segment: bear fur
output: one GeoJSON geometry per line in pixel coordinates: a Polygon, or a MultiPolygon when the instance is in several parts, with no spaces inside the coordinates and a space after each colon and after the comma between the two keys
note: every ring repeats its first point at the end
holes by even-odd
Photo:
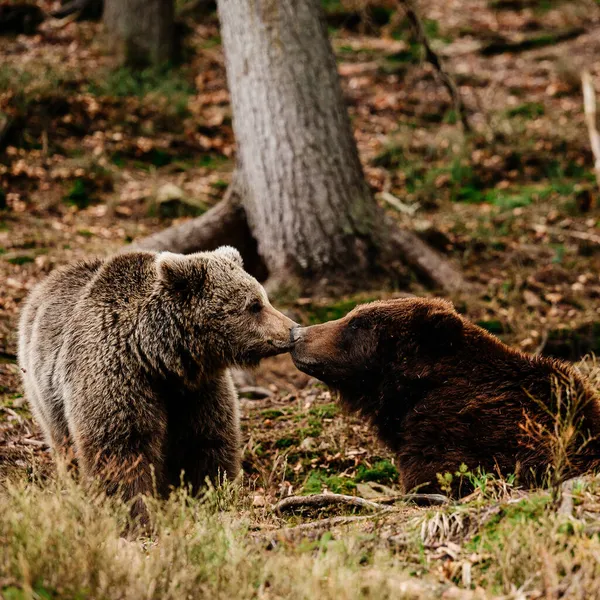
{"type": "MultiPolygon", "coordinates": [[[[371,421],[380,437],[398,456],[401,481],[406,490],[439,491],[438,474],[455,473],[463,463],[472,473],[480,466],[484,471],[505,475],[518,472],[520,483],[530,486],[542,484],[555,460],[552,438],[556,423],[562,422],[565,435],[569,436],[569,462],[561,475],[567,477],[598,467],[600,458],[600,406],[598,397],[575,368],[557,360],[528,355],[513,349],[458,314],[449,301],[412,298],[375,302],[357,307],[342,319],[295,330],[292,356],[297,367],[339,391],[342,403],[351,411],[359,412],[371,421]],[[576,426],[569,430],[569,420],[576,426]]],[[[466,494],[468,486],[453,492],[466,494]]]]}
{"type": "MultiPolygon", "coordinates": [[[[89,260],[58,269],[32,291],[23,308],[19,328],[19,363],[22,368],[26,396],[50,446],[63,455],[72,449],[83,475],[100,477],[110,494],[119,488],[127,500],[156,490],[162,495],[181,482],[181,472],[195,490],[209,477],[215,479],[221,474],[234,479],[240,471],[240,440],[237,398],[227,367],[255,365],[262,358],[289,350],[292,321],[272,307],[262,286],[244,270],[239,252],[228,246],[212,251],[185,256],[170,253],[130,252],[104,260],[89,260]]],[[[134,502],[134,512],[143,512],[140,498],[134,502]]]]}

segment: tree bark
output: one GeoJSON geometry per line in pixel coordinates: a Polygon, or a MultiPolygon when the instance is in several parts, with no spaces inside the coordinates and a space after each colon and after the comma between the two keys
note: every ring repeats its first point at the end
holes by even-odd
{"type": "Polygon", "coordinates": [[[397,229],[378,207],[366,183],[343,99],[334,56],[329,43],[319,0],[217,0],[234,119],[233,124],[238,146],[238,172],[234,184],[241,204],[233,204],[229,200],[189,223],[159,233],[138,243],[136,247],[186,252],[215,247],[217,241],[238,246],[251,236],[258,246],[249,245],[250,256],[263,259],[273,288],[293,278],[308,293],[323,280],[329,284],[350,283],[349,287],[366,287],[368,278],[374,279],[384,271],[387,261],[403,260],[443,290],[452,291],[466,287],[461,274],[448,260],[430,248],[413,233],[397,229]]]}
{"type": "Polygon", "coordinates": [[[293,273],[304,278],[341,272],[345,274],[366,269],[371,251],[377,246],[377,208],[365,181],[343,99],[334,56],[330,46],[319,0],[218,0],[218,7],[234,118],[233,125],[246,184],[243,202],[249,224],[271,276],[293,273]]]}
{"type": "Polygon", "coordinates": [[[173,59],[175,50],[174,27],[174,0],[105,0],[103,19],[110,34],[123,45],[124,63],[131,67],[138,68],[150,65],[159,65],[167,63],[173,59]]]}

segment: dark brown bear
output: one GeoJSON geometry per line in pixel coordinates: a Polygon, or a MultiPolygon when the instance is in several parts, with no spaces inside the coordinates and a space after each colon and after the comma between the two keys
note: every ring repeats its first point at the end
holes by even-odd
{"type": "Polygon", "coordinates": [[[600,406],[598,398],[575,368],[560,361],[531,356],[510,348],[484,330],[461,317],[447,300],[414,298],[375,302],[357,307],[342,319],[293,331],[295,345],[292,354],[296,367],[337,389],[345,406],[366,416],[375,427],[380,437],[398,456],[402,483],[406,489],[437,489],[437,474],[454,473],[463,463],[473,472],[478,466],[488,472],[505,474],[518,473],[522,485],[541,484],[554,463],[552,439],[557,421],[563,423],[562,435],[571,436],[568,446],[570,462],[563,475],[570,476],[597,466],[600,462],[600,406]],[[568,429],[569,418],[576,427],[568,429]]]}

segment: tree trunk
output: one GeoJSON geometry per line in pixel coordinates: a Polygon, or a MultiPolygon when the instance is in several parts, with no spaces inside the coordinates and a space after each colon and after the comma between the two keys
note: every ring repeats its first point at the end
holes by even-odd
{"type": "Polygon", "coordinates": [[[238,169],[232,187],[240,202],[232,202],[230,197],[201,217],[158,233],[135,244],[133,248],[188,252],[214,248],[219,242],[246,247],[245,263],[266,269],[274,288],[295,279],[305,292],[323,283],[348,285],[355,288],[369,286],[369,280],[400,258],[440,288],[454,292],[467,287],[460,273],[451,262],[421,241],[414,233],[396,228],[376,205],[365,180],[340,87],[335,59],[329,43],[319,0],[217,0],[234,119],[233,124],[238,146],[238,169]]]}
{"type": "Polygon", "coordinates": [[[311,277],[338,273],[347,276],[358,271],[364,271],[377,244],[377,208],[365,181],[343,99],[334,56],[330,46],[319,0],[218,0],[218,7],[234,118],[233,125],[246,186],[243,202],[251,230],[258,243],[258,249],[272,276],[279,278],[290,274],[311,277]]]}
{"type": "Polygon", "coordinates": [[[103,20],[110,34],[122,44],[125,65],[138,68],[150,65],[159,65],[167,63],[174,58],[174,0],[105,0],[103,20]]]}

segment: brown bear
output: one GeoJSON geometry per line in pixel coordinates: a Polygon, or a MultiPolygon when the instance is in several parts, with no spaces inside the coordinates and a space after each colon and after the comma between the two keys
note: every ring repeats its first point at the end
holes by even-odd
{"type": "MultiPolygon", "coordinates": [[[[100,476],[110,494],[119,487],[127,500],[155,489],[162,495],[180,482],[181,472],[195,490],[209,477],[215,479],[221,474],[234,479],[240,471],[240,441],[237,397],[228,370],[231,365],[256,365],[261,358],[288,351],[293,321],[272,307],[262,286],[243,269],[239,252],[230,246],[186,256],[169,253],[131,252],[103,260],[89,260],[58,269],[32,291],[22,311],[19,334],[19,363],[22,368],[26,395],[51,447],[64,453],[72,447],[83,474],[100,476]]],[[[134,501],[134,512],[144,512],[141,499],[134,501]]]]}
{"type": "Polygon", "coordinates": [[[556,459],[552,437],[562,433],[568,440],[569,462],[562,475],[577,474],[600,465],[600,406],[598,397],[575,368],[560,361],[529,355],[513,349],[458,314],[449,301],[412,298],[375,302],[357,307],[342,319],[293,331],[294,344],[292,356],[297,367],[339,391],[342,403],[350,410],[359,412],[371,421],[380,437],[398,456],[401,480],[405,489],[439,490],[438,474],[455,473],[463,463],[473,472],[480,466],[484,471],[505,475],[518,472],[520,482],[528,486],[541,484],[556,459]]]}

